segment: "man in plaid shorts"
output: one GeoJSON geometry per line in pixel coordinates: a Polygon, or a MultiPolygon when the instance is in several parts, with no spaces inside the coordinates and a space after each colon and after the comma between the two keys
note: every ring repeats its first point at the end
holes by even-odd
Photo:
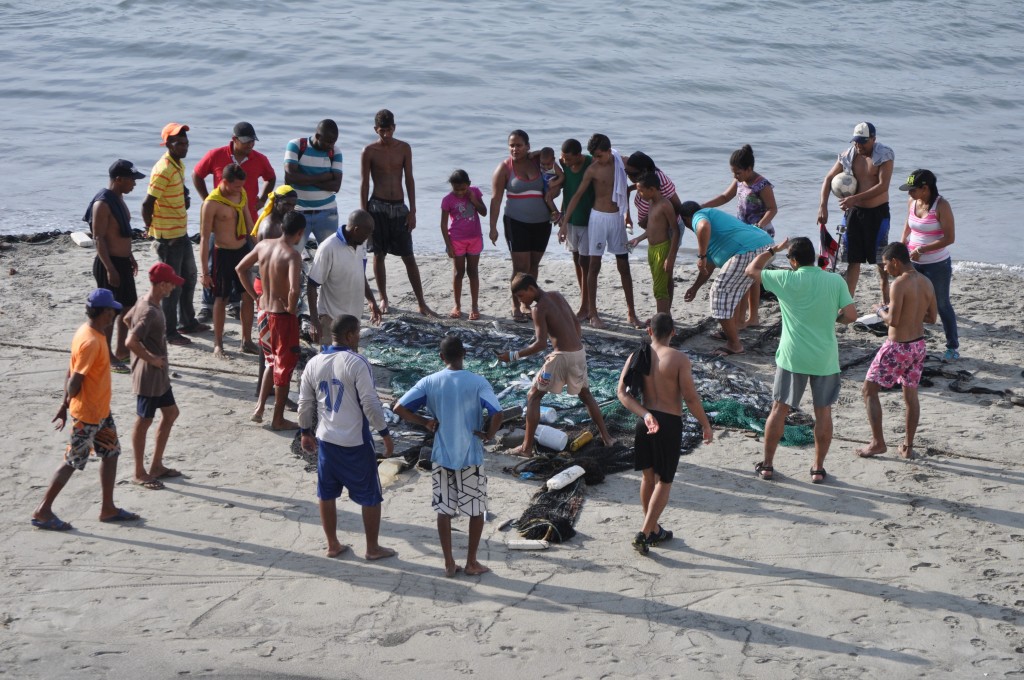
{"type": "Polygon", "coordinates": [[[487,480],[483,468],[483,441],[490,440],[501,426],[502,410],[489,382],[483,377],[463,369],[465,350],[459,337],[450,334],[441,341],[440,354],[446,368],[423,378],[399,400],[394,411],[406,421],[416,423],[435,433],[431,456],[433,467],[432,477],[433,507],[437,514],[437,526],[445,562],[445,575],[450,578],[463,569],[456,564],[452,553],[451,518],[463,513],[470,517],[468,554],[464,570],[469,575],[485,574],[489,569],[477,561],[477,550],[482,533],[487,502],[487,480]],[[434,418],[428,418],[415,413],[425,405],[434,418]],[[484,409],[492,416],[485,433],[483,414],[484,409]]]}
{"type": "Polygon", "coordinates": [[[721,272],[713,284],[710,293],[711,315],[721,323],[721,332],[713,336],[727,343],[714,352],[718,357],[743,353],[744,349],[738,335],[739,324],[746,314],[746,294],[753,280],[745,275],[745,269],[759,254],[766,251],[773,243],[771,236],[754,225],[750,225],[727,213],[713,208],[700,209],[699,204],[693,201],[685,201],[680,208],[680,215],[686,227],[691,229],[697,236],[699,273],[693,284],[684,294],[684,301],[689,302],[695,298],[697,292],[710,278],[715,268],[721,268],[721,272]]]}
{"type": "Polygon", "coordinates": [[[139,520],[139,515],[116,507],[113,500],[113,492],[120,449],[116,427],[110,411],[111,394],[110,357],[105,333],[122,309],[109,289],[96,289],[89,294],[86,307],[87,322],[80,327],[73,338],[64,400],[53,421],[58,423],[57,430],[64,429],[69,411],[73,419],[70,441],[62,464],[52,477],[42,502],[33,513],[32,525],[42,530],[65,531],[72,529],[72,525],[59,519],[52,511],[52,505],[75,470],[84,470],[91,450],[101,461],[100,474],[102,493],[102,503],[99,518],[101,522],[119,522],[139,520]]]}

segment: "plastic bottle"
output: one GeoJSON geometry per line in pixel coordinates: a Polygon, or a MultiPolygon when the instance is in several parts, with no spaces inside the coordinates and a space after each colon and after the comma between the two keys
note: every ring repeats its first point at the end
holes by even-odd
{"type": "Polygon", "coordinates": [[[544,424],[538,424],[535,435],[536,441],[540,444],[548,448],[558,451],[564,450],[568,443],[568,435],[564,432],[544,424]]]}
{"type": "Polygon", "coordinates": [[[558,417],[557,410],[548,406],[540,406],[540,422],[551,425],[557,422],[558,417]]]}
{"type": "Polygon", "coordinates": [[[585,469],[578,465],[573,465],[552,477],[547,480],[546,485],[549,490],[557,490],[565,487],[577,479],[585,474],[585,469]]]}
{"type": "Polygon", "coordinates": [[[588,430],[584,432],[575,439],[569,447],[570,452],[576,452],[591,441],[593,440],[593,433],[588,430]]]}

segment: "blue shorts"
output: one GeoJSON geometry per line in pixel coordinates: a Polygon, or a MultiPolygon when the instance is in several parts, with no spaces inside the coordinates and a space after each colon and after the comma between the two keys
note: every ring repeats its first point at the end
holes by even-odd
{"type": "Polygon", "coordinates": [[[140,418],[147,419],[153,419],[157,410],[176,405],[176,403],[171,387],[163,395],[154,397],[137,396],[137,414],[140,418]]]}
{"type": "Polygon", "coordinates": [[[343,489],[348,489],[349,499],[361,506],[375,506],[382,503],[383,497],[378,474],[376,454],[371,440],[367,440],[361,445],[353,447],[342,446],[318,440],[317,497],[322,500],[334,500],[340,497],[343,489]]]}

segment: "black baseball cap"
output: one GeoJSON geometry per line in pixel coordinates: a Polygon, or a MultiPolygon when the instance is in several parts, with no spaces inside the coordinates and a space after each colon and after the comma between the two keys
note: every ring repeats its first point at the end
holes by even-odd
{"type": "Polygon", "coordinates": [[[924,169],[918,169],[909,175],[906,182],[898,187],[900,191],[909,191],[910,189],[919,188],[928,185],[934,185],[936,182],[936,177],[930,170],[924,169]]]}
{"type": "Polygon", "coordinates": [[[140,172],[131,161],[123,159],[118,159],[108,168],[108,174],[111,179],[130,177],[137,180],[144,178],[145,174],[140,172]]]}
{"type": "Polygon", "coordinates": [[[249,123],[244,121],[236,124],[233,129],[233,136],[244,142],[259,141],[253,126],[249,123]]]}

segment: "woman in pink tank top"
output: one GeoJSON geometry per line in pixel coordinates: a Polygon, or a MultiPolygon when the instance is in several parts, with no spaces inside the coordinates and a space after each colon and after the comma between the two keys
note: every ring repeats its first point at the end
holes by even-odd
{"type": "Polygon", "coordinates": [[[901,239],[907,245],[914,268],[931,281],[934,287],[939,315],[943,326],[946,342],[945,361],[959,360],[959,346],[956,316],[950,301],[949,294],[952,270],[951,257],[947,249],[955,240],[955,222],[950,204],[938,192],[935,174],[925,169],[918,169],[913,172],[899,189],[909,193],[908,215],[901,239]]]}

